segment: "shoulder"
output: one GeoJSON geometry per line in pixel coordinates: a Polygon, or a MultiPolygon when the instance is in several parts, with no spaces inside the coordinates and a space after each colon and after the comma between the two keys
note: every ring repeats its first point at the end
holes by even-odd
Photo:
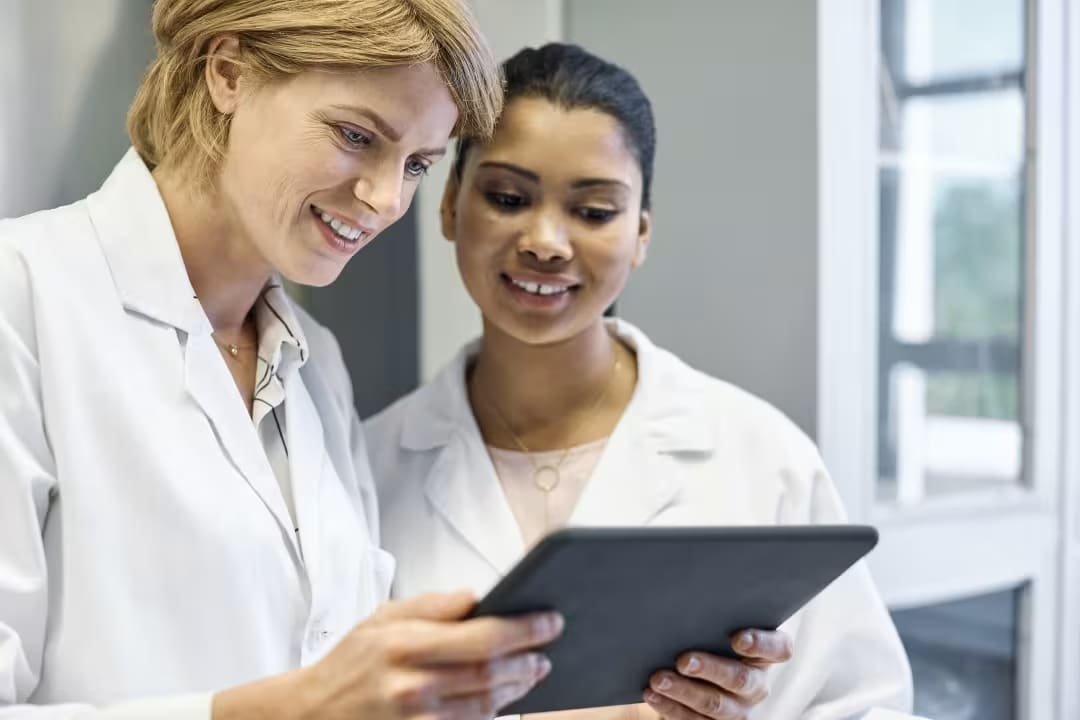
{"type": "Polygon", "coordinates": [[[430,382],[407,394],[373,416],[365,420],[363,424],[365,435],[369,444],[369,451],[373,467],[384,466],[392,454],[398,453],[401,445],[403,429],[419,402],[418,398],[430,392],[430,382]]]}
{"type": "Polygon", "coordinates": [[[468,344],[429,381],[365,421],[364,426],[372,469],[383,499],[393,495],[412,484],[403,480],[425,476],[442,450],[468,434],[474,428],[464,382],[464,366],[474,345],[468,344]]]}
{"type": "Polygon", "coordinates": [[[20,217],[0,220],[0,272],[7,274],[13,272],[16,264],[23,266],[24,271],[51,264],[60,265],[73,254],[77,254],[80,247],[86,245],[87,236],[93,236],[93,228],[84,200],[71,205],[38,212],[20,217]]]}
{"type": "Polygon", "coordinates": [[[659,417],[670,416],[686,417],[705,426],[718,447],[735,448],[802,466],[820,464],[819,453],[813,440],[783,412],[772,403],[745,389],[695,368],[672,352],[654,344],[638,329],[622,322],[622,331],[632,338],[638,349],[640,371],[651,414],[659,417]]]}
{"type": "Polygon", "coordinates": [[[365,421],[365,426],[370,436],[398,440],[408,434],[407,441],[415,449],[425,449],[443,444],[454,434],[461,431],[461,427],[471,416],[465,384],[465,375],[469,357],[474,354],[478,346],[478,341],[473,341],[462,346],[456,355],[429,380],[365,421]]]}
{"type": "Polygon", "coordinates": [[[755,447],[774,450],[797,465],[820,464],[818,448],[812,438],[780,409],[766,400],[731,383],[705,375],[703,381],[704,394],[717,424],[742,442],[751,444],[755,447]]]}
{"type": "Polygon", "coordinates": [[[84,203],[80,203],[10,219],[0,219],[0,318],[4,318],[21,335],[26,333],[36,310],[35,295],[52,286],[66,286],[70,289],[88,270],[87,253],[95,250],[95,244],[87,241],[94,232],[84,203]]]}
{"type": "Polygon", "coordinates": [[[653,355],[659,368],[651,374],[648,407],[650,430],[674,450],[701,451],[686,456],[687,462],[700,465],[702,504],[721,496],[728,505],[743,497],[748,511],[760,522],[784,521],[792,523],[841,522],[845,516],[839,496],[816,445],[809,435],[772,403],[740,387],[697,370],[667,351],[656,348],[653,355]]]}
{"type": "Polygon", "coordinates": [[[85,199],[68,205],[40,211],[14,218],[0,219],[0,245],[19,246],[26,250],[41,249],[62,245],[71,241],[73,232],[93,230],[85,199]]]}

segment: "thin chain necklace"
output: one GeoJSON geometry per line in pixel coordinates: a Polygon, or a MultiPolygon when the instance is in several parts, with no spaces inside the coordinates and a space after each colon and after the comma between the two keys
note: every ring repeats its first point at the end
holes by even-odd
{"type": "Polygon", "coordinates": [[[238,345],[221,341],[212,332],[211,336],[215,343],[232,357],[237,358],[241,350],[250,350],[254,349],[258,346],[254,344],[248,345],[238,345]]]}
{"type": "MultiPolygon", "coordinates": [[[[514,430],[495,402],[485,393],[484,400],[490,406],[500,423],[524,454],[534,469],[533,483],[544,496],[544,533],[550,532],[550,495],[561,484],[560,468],[570,452],[570,447],[564,448],[555,464],[539,464],[533,453],[514,430]]],[[[571,428],[576,432],[598,409],[610,390],[621,366],[621,362],[616,349],[616,356],[608,379],[601,391],[577,424],[571,428]]]]}

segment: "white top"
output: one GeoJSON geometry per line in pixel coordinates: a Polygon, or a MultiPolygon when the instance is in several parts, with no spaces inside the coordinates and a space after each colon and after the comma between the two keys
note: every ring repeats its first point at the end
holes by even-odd
{"type": "MultiPolygon", "coordinates": [[[[615,526],[767,525],[845,522],[845,516],[835,488],[813,443],[776,409],[737,388],[696,371],[671,354],[653,345],[643,333],[625,322],[613,321],[610,328],[638,354],[638,385],[569,519],[570,525],[615,526]]],[[[393,593],[402,596],[463,587],[482,595],[522,557],[526,547],[468,404],[465,382],[466,363],[479,346],[469,346],[431,382],[366,423],[371,460],[378,483],[383,544],[399,561],[393,593]]],[[[877,705],[909,712],[912,701],[911,673],[900,640],[864,564],[860,563],[826,590],[784,627],[794,640],[794,660],[771,670],[772,694],[754,715],[771,720],[837,720],[855,717],[877,705]]]]}
{"type": "Polygon", "coordinates": [[[525,546],[530,548],[550,531],[567,523],[606,445],[607,438],[564,450],[527,453],[487,446],[501,486],[521,533],[525,546]],[[537,471],[541,467],[547,479],[557,470],[558,482],[552,487],[544,476],[537,482],[537,471]]]}
{"type": "Polygon", "coordinates": [[[164,205],[151,175],[133,150],[126,155],[99,193],[71,206],[0,223],[0,718],[207,718],[211,692],[316,661],[385,598],[393,568],[389,555],[376,547],[378,532],[370,470],[345,368],[333,336],[280,294],[286,324],[301,331],[311,356],[291,371],[284,360],[276,373],[289,421],[281,426],[291,490],[284,494],[255,424],[243,403],[188,279],[164,205]],[[286,496],[294,501],[296,522],[291,519],[286,496]]]}

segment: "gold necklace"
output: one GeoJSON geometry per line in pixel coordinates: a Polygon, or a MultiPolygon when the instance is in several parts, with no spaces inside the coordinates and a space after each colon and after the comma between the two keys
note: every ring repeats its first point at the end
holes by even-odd
{"type": "MultiPolygon", "coordinates": [[[[495,402],[485,394],[484,400],[491,407],[500,423],[525,455],[534,469],[533,483],[544,495],[544,532],[550,531],[550,497],[561,481],[560,468],[570,452],[570,447],[564,448],[556,463],[540,465],[531,451],[514,430],[495,402]]],[[[571,427],[575,432],[598,409],[610,390],[621,366],[621,362],[616,351],[616,356],[608,380],[578,424],[571,427]]]]}
{"type": "Polygon", "coordinates": [[[243,346],[225,342],[220,340],[211,332],[211,336],[215,343],[229,354],[232,358],[237,358],[241,350],[247,350],[254,349],[258,346],[254,344],[243,346]]]}

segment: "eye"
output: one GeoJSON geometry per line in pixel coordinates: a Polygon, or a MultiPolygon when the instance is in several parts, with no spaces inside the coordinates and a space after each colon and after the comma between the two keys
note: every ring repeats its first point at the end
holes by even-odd
{"type": "Polygon", "coordinates": [[[411,159],[406,163],[405,170],[407,176],[411,178],[421,178],[428,173],[430,167],[431,166],[420,160],[416,159],[411,159]]]}
{"type": "Polygon", "coordinates": [[[611,220],[617,213],[617,211],[605,208],[587,207],[583,207],[578,210],[578,215],[584,220],[590,223],[601,224],[611,220]]]}
{"type": "Polygon", "coordinates": [[[493,205],[499,208],[509,210],[514,210],[527,206],[527,199],[523,196],[512,193],[500,192],[487,192],[486,196],[489,202],[493,205]]]}
{"type": "Polygon", "coordinates": [[[363,132],[347,126],[338,126],[338,131],[345,142],[351,146],[358,147],[369,145],[372,139],[363,132]]]}

